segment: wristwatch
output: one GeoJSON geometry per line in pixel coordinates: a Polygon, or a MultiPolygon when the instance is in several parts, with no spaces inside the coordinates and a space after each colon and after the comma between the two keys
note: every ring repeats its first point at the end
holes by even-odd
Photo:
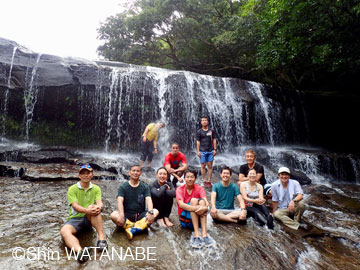
{"type": "Polygon", "coordinates": [[[154,215],[154,211],[152,210],[151,210],[147,212],[151,215],[154,215]]]}

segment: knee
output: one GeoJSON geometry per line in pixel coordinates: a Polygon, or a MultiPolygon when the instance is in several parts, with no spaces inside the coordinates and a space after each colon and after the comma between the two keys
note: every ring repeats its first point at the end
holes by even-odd
{"type": "Polygon", "coordinates": [[[278,210],[276,210],[273,215],[274,215],[275,218],[280,219],[281,215],[280,211],[278,210]]]}
{"type": "Polygon", "coordinates": [[[194,206],[199,205],[199,203],[198,199],[194,198],[193,197],[190,201],[190,205],[194,206]]]}
{"type": "Polygon", "coordinates": [[[299,201],[297,204],[297,207],[301,209],[305,209],[305,205],[303,201],[299,201]]]}
{"type": "Polygon", "coordinates": [[[118,211],[113,211],[110,215],[110,217],[113,221],[117,219],[118,215],[118,211]]]}
{"type": "Polygon", "coordinates": [[[208,168],[208,169],[212,169],[213,167],[213,166],[212,162],[210,162],[207,164],[208,168]]]}
{"type": "Polygon", "coordinates": [[[71,231],[67,226],[63,226],[60,231],[60,236],[61,234],[62,238],[65,238],[69,235],[73,233],[71,231]]]}
{"type": "Polygon", "coordinates": [[[204,206],[206,206],[206,204],[205,200],[201,199],[203,200],[198,200],[199,205],[204,206]]]}

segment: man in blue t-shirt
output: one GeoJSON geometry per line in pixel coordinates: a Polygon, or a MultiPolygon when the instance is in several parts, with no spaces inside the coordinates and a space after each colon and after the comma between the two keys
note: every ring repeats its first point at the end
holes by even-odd
{"type": "Polygon", "coordinates": [[[215,223],[222,222],[230,222],[242,224],[246,224],[246,209],[244,200],[237,185],[230,181],[231,175],[232,173],[230,167],[222,167],[220,175],[222,181],[217,183],[213,185],[212,189],[211,198],[211,209],[210,213],[215,223]],[[241,208],[239,210],[235,210],[234,205],[234,200],[235,196],[238,200],[241,208]]]}

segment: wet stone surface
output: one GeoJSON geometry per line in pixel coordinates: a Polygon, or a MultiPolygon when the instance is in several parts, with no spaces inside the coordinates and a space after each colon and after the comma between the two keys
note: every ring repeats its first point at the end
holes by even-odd
{"type": "MultiPolygon", "coordinates": [[[[74,258],[68,260],[64,244],[58,231],[67,219],[68,211],[66,194],[67,188],[78,180],[54,181],[25,181],[18,178],[0,178],[0,187],[2,194],[0,198],[0,233],[2,241],[0,243],[0,269],[175,269],[265,269],[310,269],[358,269],[360,265],[360,250],[359,219],[356,210],[360,202],[359,187],[352,185],[314,185],[305,188],[308,211],[303,215],[309,230],[292,231],[276,223],[274,231],[258,226],[251,218],[246,226],[215,224],[208,217],[208,227],[209,233],[217,243],[215,248],[195,250],[190,247],[191,232],[181,228],[178,221],[175,202],[170,216],[175,226],[169,230],[153,225],[150,233],[138,236],[132,241],[128,241],[124,232],[116,229],[108,216],[116,207],[116,196],[118,187],[122,181],[93,181],[101,187],[106,208],[103,213],[104,227],[109,243],[110,251],[114,249],[119,253],[122,249],[122,259],[116,256],[112,258],[99,255],[83,265],[79,265],[74,258]],[[49,257],[32,260],[35,256],[22,260],[14,260],[12,254],[14,247],[20,247],[27,250],[33,246],[43,251],[57,252],[54,258],[49,257]],[[150,258],[156,260],[136,260],[136,248],[140,251],[152,246],[150,258]]],[[[97,238],[96,231],[83,233],[79,238],[82,246],[95,246],[97,238]]],[[[148,171],[146,181],[152,181],[154,174],[148,171]]],[[[208,200],[211,190],[207,190],[208,200]]],[[[139,255],[138,259],[144,258],[139,255]]]]}

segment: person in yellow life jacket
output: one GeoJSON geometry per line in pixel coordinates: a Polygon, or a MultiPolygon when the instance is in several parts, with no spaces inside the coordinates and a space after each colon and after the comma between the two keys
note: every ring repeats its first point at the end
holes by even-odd
{"type": "Polygon", "coordinates": [[[140,142],[141,150],[141,155],[140,159],[141,163],[141,168],[142,168],[146,165],[144,164],[147,158],[148,161],[148,167],[151,167],[151,163],[153,158],[153,153],[157,154],[157,147],[158,133],[159,129],[165,127],[165,124],[161,122],[156,122],[158,123],[152,123],[148,124],[145,130],[142,135],[140,142]]]}

